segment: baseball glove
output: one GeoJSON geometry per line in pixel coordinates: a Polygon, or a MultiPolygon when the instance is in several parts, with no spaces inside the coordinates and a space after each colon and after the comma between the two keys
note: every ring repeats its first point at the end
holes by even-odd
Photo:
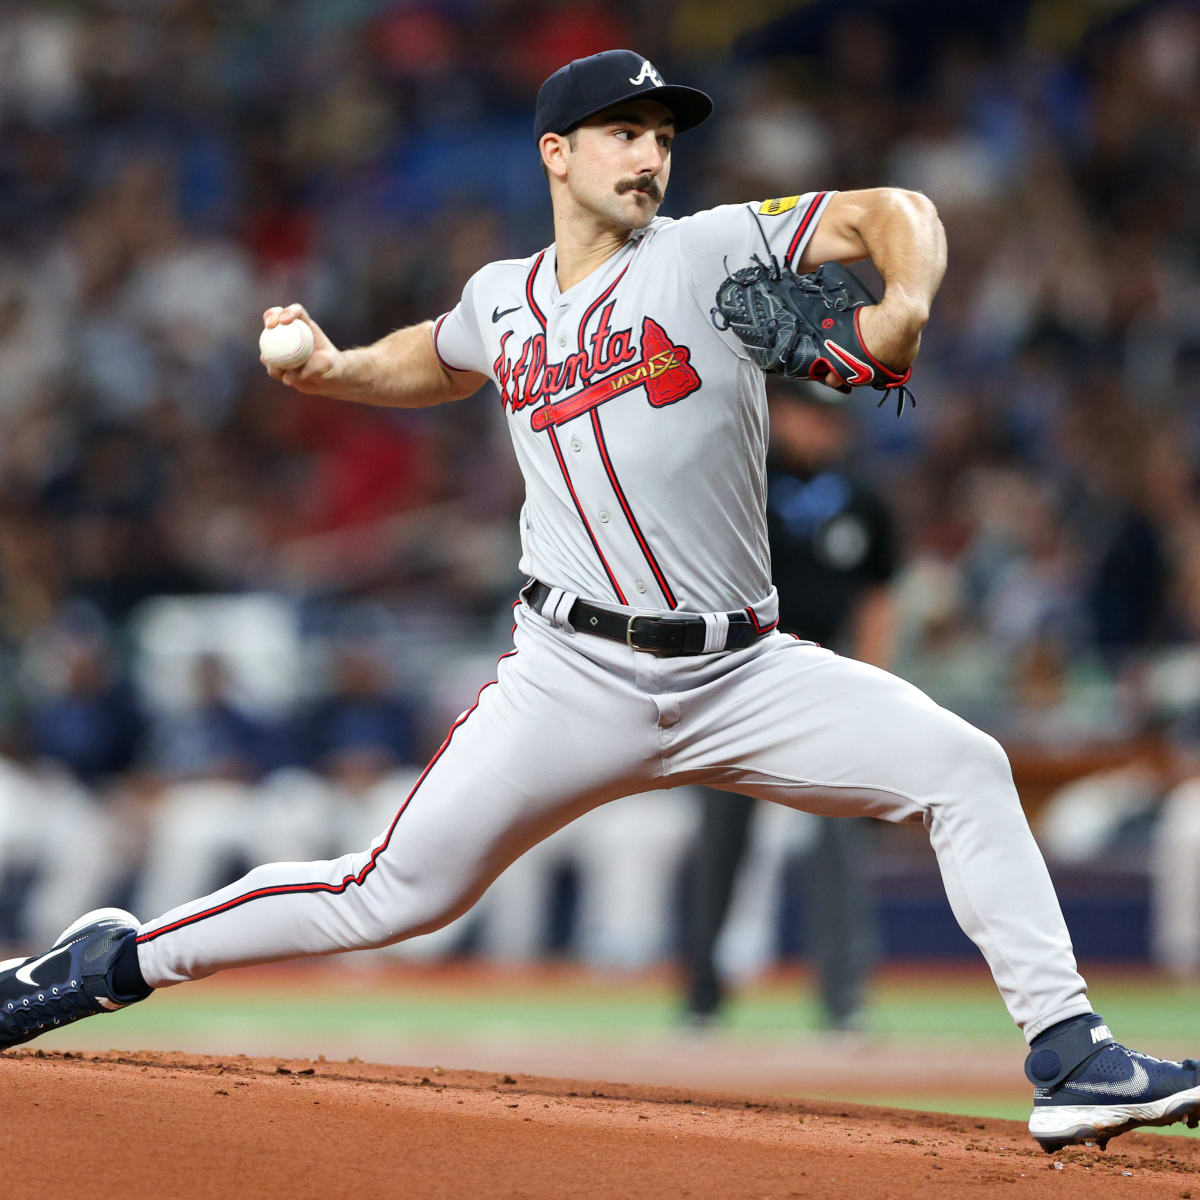
{"type": "Polygon", "coordinates": [[[719,287],[711,317],[718,330],[733,330],[760,369],[795,380],[818,380],[826,371],[833,375],[844,394],[861,385],[897,394],[897,416],[903,413],[906,400],[915,407],[915,399],[907,386],[912,367],[901,375],[880,363],[863,344],[858,327],[859,309],[876,301],[855,275],[836,261],[824,263],[812,274],[801,275],[781,266],[773,254],[769,265],[755,255],[751,265],[732,273],[719,287]]]}

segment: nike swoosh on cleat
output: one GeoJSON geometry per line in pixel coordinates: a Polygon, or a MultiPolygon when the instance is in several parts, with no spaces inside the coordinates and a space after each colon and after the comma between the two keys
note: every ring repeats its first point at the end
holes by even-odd
{"type": "Polygon", "coordinates": [[[1068,1083],[1064,1086],[1072,1091],[1096,1095],[1106,1095],[1118,1098],[1127,1099],[1144,1092],[1149,1086],[1149,1077],[1144,1067],[1138,1062],[1132,1060],[1133,1074],[1129,1079],[1115,1083],[1068,1083]]]}
{"type": "Polygon", "coordinates": [[[496,323],[505,316],[518,310],[522,305],[518,305],[499,312],[497,308],[493,308],[493,313],[491,318],[492,323],[496,323]]]}
{"type": "Polygon", "coordinates": [[[22,983],[32,987],[39,986],[32,976],[33,970],[58,954],[62,953],[64,948],[59,946],[44,954],[38,958],[29,960],[15,971],[15,978],[22,983]]]}

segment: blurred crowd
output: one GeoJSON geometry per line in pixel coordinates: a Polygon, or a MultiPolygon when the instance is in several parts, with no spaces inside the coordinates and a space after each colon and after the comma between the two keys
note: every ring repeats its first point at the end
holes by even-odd
{"type": "MultiPolygon", "coordinates": [[[[266,306],[301,299],[338,344],[359,344],[448,309],[482,262],[534,251],[553,237],[529,120],[538,83],[567,59],[617,45],[648,53],[665,76],[705,87],[717,100],[717,118],[680,141],[664,214],[821,188],[901,184],[932,196],[948,229],[951,263],[918,364],[916,417],[902,420],[855,399],[856,463],[894,505],[904,544],[897,671],[1005,741],[1059,749],[1165,730],[1185,748],[1200,743],[1200,13],[1190,2],[780,2],[477,0],[295,0],[283,20],[269,0],[93,0],[87,4],[0,2],[0,668],[0,853],[4,810],[29,809],[28,794],[84,797],[67,824],[105,803],[147,813],[165,789],[204,779],[242,788],[296,769],[350,792],[423,761],[487,674],[487,652],[503,643],[514,593],[520,483],[493,393],[440,409],[393,413],[286,394],[257,364],[256,335],[266,306]],[[290,631],[284,672],[261,655],[281,626],[290,631]],[[223,595],[249,605],[214,617],[203,604],[223,595]]],[[[27,897],[16,850],[4,895],[27,897]]]]}

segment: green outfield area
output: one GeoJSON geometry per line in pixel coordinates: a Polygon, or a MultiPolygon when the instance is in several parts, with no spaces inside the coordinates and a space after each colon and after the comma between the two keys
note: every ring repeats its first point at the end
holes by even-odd
{"type": "MultiPolygon", "coordinates": [[[[152,1003],[130,1011],[142,1029],[156,1036],[235,1022],[312,1030],[327,1024],[429,1033],[508,1029],[620,1038],[627,1033],[677,1029],[680,1023],[678,989],[665,974],[625,976],[556,969],[512,970],[459,968],[387,968],[377,971],[281,968],[236,972],[197,984],[163,990],[152,1003]]],[[[1017,1035],[988,976],[970,971],[948,971],[940,967],[923,974],[918,967],[883,972],[874,986],[868,1019],[869,1031],[890,1036],[920,1035],[983,1038],[1012,1046],[1017,1035]]],[[[1092,1000],[1121,1037],[1131,1041],[1200,1042],[1200,985],[1179,985],[1158,975],[1089,970],[1092,1000]]],[[[723,1030],[763,1038],[820,1030],[820,1013],[803,974],[782,974],[748,985],[732,996],[718,1025],[723,1030]]]]}
{"type": "MultiPolygon", "coordinates": [[[[745,987],[732,997],[719,1026],[697,1033],[681,1023],[677,983],[668,971],[632,976],[599,975],[568,966],[510,970],[460,964],[445,966],[356,966],[349,961],[233,972],[196,984],[163,990],[149,1003],[50,1035],[39,1046],[78,1049],[170,1049],[396,1062],[667,1083],[692,1083],[715,1090],[766,1092],[1017,1119],[1028,1117],[1030,1092],[1021,1073],[1023,1047],[986,972],[972,968],[906,967],[886,970],[876,979],[866,1033],[861,1038],[824,1035],[808,981],[802,973],[783,972],[745,987]]],[[[1121,1039],[1145,1052],[1176,1056],[1200,1051],[1200,985],[1184,986],[1149,972],[1092,968],[1087,972],[1095,1005],[1121,1039]]]]}

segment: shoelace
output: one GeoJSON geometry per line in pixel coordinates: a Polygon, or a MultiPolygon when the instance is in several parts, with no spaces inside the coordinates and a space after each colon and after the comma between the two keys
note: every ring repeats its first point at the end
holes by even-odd
{"type": "Polygon", "coordinates": [[[903,415],[906,401],[911,408],[915,409],[917,404],[915,395],[904,381],[897,381],[889,384],[875,384],[874,386],[885,393],[877,404],[877,408],[882,406],[888,398],[886,392],[897,390],[897,419],[903,415]]]}
{"type": "Polygon", "coordinates": [[[71,980],[69,984],[55,985],[25,997],[20,1002],[9,1000],[0,1012],[0,1024],[21,1033],[49,1028],[98,1011],[96,1003],[83,989],[81,980],[71,980]]]}

